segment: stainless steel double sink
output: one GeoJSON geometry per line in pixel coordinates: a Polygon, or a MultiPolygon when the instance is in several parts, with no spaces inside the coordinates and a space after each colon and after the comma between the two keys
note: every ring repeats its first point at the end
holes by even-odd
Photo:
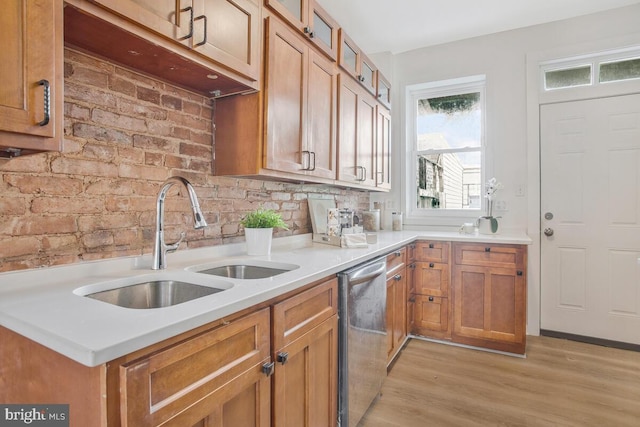
{"type": "MultiPolygon", "coordinates": [[[[150,309],[168,307],[190,301],[230,289],[234,284],[218,280],[193,283],[184,279],[176,279],[175,273],[162,278],[162,273],[155,273],[152,279],[138,280],[134,278],[117,281],[100,286],[101,290],[92,292],[93,286],[85,287],[75,291],[83,296],[125,308],[138,309],[150,309]],[[87,293],[82,291],[87,289],[87,293]]],[[[297,269],[299,265],[260,261],[252,262],[242,261],[241,262],[208,264],[193,266],[185,269],[190,272],[221,277],[228,279],[249,280],[265,279],[297,269]]]]}

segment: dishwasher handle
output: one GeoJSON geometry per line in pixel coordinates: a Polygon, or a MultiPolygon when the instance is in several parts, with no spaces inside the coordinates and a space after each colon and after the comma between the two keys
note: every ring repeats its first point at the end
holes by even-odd
{"type": "Polygon", "coordinates": [[[348,281],[349,285],[355,285],[367,282],[381,275],[386,274],[386,262],[379,262],[364,266],[356,270],[350,272],[346,274],[348,281]]]}

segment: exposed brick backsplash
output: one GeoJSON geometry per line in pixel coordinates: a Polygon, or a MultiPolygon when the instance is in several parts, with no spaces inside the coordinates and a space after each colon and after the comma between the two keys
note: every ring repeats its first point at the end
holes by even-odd
{"type": "Polygon", "coordinates": [[[319,193],[334,196],[339,207],[349,207],[359,210],[368,209],[369,193],[314,184],[296,184],[212,175],[212,103],[209,99],[131,71],[109,62],[69,49],[65,49],[64,149],[59,153],[45,153],[0,160],[0,272],[124,256],[152,253],[157,192],[165,179],[175,174],[190,179],[196,190],[209,227],[195,231],[187,197],[183,190],[174,185],[166,201],[166,241],[176,240],[181,230],[188,233],[183,247],[203,247],[245,240],[239,221],[248,211],[261,206],[280,211],[290,230],[276,230],[276,236],[308,233],[312,230],[306,201],[309,195],[319,193]]]}

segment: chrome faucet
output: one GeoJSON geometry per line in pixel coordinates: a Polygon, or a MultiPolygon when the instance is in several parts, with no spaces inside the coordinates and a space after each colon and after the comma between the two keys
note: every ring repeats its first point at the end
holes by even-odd
{"type": "Polygon", "coordinates": [[[180,243],[184,240],[186,233],[182,232],[178,241],[172,244],[166,244],[164,241],[164,201],[168,191],[173,184],[180,183],[187,189],[190,200],[194,218],[194,229],[200,229],[206,227],[207,225],[198,202],[197,196],[193,187],[187,179],[177,176],[173,176],[166,180],[159,192],[156,205],[156,223],[155,240],[152,269],[157,270],[166,268],[166,253],[175,252],[178,248],[180,243]]]}

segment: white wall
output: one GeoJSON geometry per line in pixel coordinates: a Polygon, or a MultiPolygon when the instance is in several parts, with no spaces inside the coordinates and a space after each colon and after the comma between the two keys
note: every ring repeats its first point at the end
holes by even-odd
{"type": "Polygon", "coordinates": [[[529,249],[529,297],[528,332],[536,334],[539,330],[539,172],[537,128],[537,96],[536,75],[527,76],[527,72],[536,74],[535,67],[527,66],[527,58],[549,57],[549,52],[560,52],[567,56],[591,52],[606,48],[621,47],[615,43],[640,44],[640,4],[591,15],[416,50],[396,55],[382,54],[369,55],[392,81],[392,135],[394,147],[393,190],[390,194],[374,195],[371,200],[390,200],[394,208],[403,210],[399,183],[404,181],[404,168],[399,166],[403,158],[405,133],[404,100],[405,87],[412,84],[484,74],[487,79],[486,135],[487,151],[486,177],[494,176],[505,186],[497,199],[506,201],[507,211],[502,213],[501,229],[525,230],[535,242],[529,249]],[[524,187],[524,196],[516,196],[517,187],[524,187]]]}

